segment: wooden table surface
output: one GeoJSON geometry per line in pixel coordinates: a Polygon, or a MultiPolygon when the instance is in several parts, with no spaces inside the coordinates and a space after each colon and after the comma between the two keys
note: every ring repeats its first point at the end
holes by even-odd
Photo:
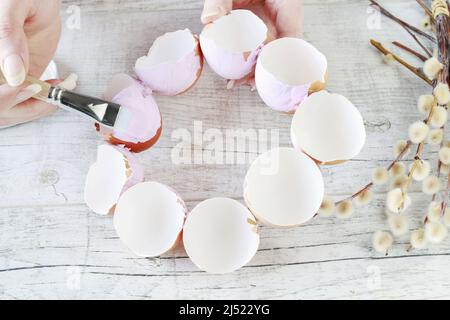
{"type": "MultiPolygon", "coordinates": [[[[83,202],[84,177],[96,156],[96,148],[101,142],[90,122],[76,114],[60,111],[49,118],[0,131],[0,299],[41,298],[110,299],[195,298],[355,299],[366,298],[450,298],[450,240],[425,250],[407,252],[409,237],[400,238],[387,256],[376,253],[370,245],[373,232],[387,229],[384,212],[385,188],[376,188],[376,200],[369,207],[359,209],[351,219],[317,218],[304,226],[290,229],[262,228],[260,250],[249,265],[234,273],[225,275],[211,275],[200,271],[190,262],[182,248],[158,258],[150,259],[137,258],[121,243],[114,231],[111,217],[98,216],[90,211],[83,202]]],[[[424,83],[398,66],[388,66],[368,43],[371,36],[386,44],[395,39],[414,46],[406,32],[390,21],[383,18],[379,27],[372,25],[376,18],[364,0],[305,0],[305,38],[328,56],[330,80],[329,89],[347,96],[360,110],[366,122],[367,143],[360,155],[348,163],[323,169],[328,194],[338,197],[347,195],[369,180],[371,169],[388,163],[392,156],[392,144],[406,137],[408,124],[420,118],[416,110],[416,97],[428,91],[424,83]]],[[[64,0],[61,14],[65,24],[56,60],[62,76],[74,71],[81,76],[78,91],[99,96],[114,73],[131,72],[135,60],[146,53],[154,39],[165,32],[187,27],[198,33],[202,28],[199,18],[203,6],[200,0],[110,1],[92,0],[80,1],[64,0]],[[81,30],[69,29],[66,24],[70,16],[69,6],[81,4],[81,30]]],[[[165,121],[163,135],[155,147],[138,156],[144,165],[147,179],[165,183],[177,190],[190,208],[200,201],[211,197],[224,196],[242,201],[242,183],[248,165],[174,165],[171,160],[171,152],[176,143],[171,137],[173,131],[182,127],[193,131],[194,121],[202,121],[204,129],[279,129],[281,146],[290,146],[289,129],[291,117],[272,111],[262,103],[257,94],[245,88],[229,91],[225,90],[226,83],[206,67],[201,79],[192,90],[178,97],[156,97],[165,121]]],[[[417,25],[423,14],[414,1],[393,0],[384,2],[388,8],[417,25]]],[[[411,230],[418,227],[429,198],[419,192],[418,186],[414,186],[412,195],[414,203],[408,213],[411,217],[411,230]]],[[[436,149],[427,149],[427,157],[436,153],[436,149]]],[[[408,56],[408,60],[417,64],[416,60],[408,56]]]]}

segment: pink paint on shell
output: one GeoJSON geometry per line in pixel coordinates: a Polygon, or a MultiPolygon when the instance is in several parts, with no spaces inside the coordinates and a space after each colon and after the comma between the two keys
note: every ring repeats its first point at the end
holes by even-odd
{"type": "Polygon", "coordinates": [[[304,40],[296,38],[280,38],[266,45],[262,50],[257,61],[255,73],[255,81],[258,92],[265,104],[275,110],[283,112],[291,112],[295,111],[308,95],[313,88],[315,90],[325,85],[327,68],[327,61],[325,56],[313,46],[304,40]]]}
{"type": "Polygon", "coordinates": [[[196,81],[202,69],[202,56],[195,51],[193,51],[175,63],[167,62],[154,66],[135,66],[135,72],[141,81],[155,92],[170,96],[179,94],[189,89],[196,81]]]}
{"type": "Polygon", "coordinates": [[[167,33],[156,39],[147,56],[142,57],[136,61],[135,72],[141,81],[155,92],[166,95],[177,95],[187,90],[194,85],[201,73],[203,66],[203,57],[200,51],[198,39],[193,35],[189,29],[181,30],[167,33]]]}
{"type": "Polygon", "coordinates": [[[131,171],[131,175],[128,178],[121,192],[121,195],[130,188],[135,185],[144,181],[144,169],[135,154],[131,152],[124,146],[114,146],[115,149],[125,156],[124,157],[128,160],[128,165],[131,171]]]}
{"type": "Polygon", "coordinates": [[[113,136],[120,140],[133,143],[141,143],[149,141],[156,136],[158,131],[161,127],[161,115],[155,100],[146,88],[135,80],[131,85],[120,91],[111,101],[121,105],[121,108],[117,118],[116,123],[113,129],[113,136]]]}
{"type": "Polygon", "coordinates": [[[259,54],[264,44],[259,45],[255,50],[251,51],[247,58],[245,57],[244,53],[237,53],[226,51],[216,45],[213,40],[205,37],[201,37],[201,46],[205,59],[212,70],[223,78],[231,80],[236,80],[241,79],[252,72],[259,54]]]}
{"type": "Polygon", "coordinates": [[[259,95],[266,105],[277,111],[284,112],[290,112],[295,111],[298,107],[308,95],[310,84],[295,86],[291,86],[284,84],[275,78],[273,75],[257,64],[255,75],[255,80],[259,95]]]}

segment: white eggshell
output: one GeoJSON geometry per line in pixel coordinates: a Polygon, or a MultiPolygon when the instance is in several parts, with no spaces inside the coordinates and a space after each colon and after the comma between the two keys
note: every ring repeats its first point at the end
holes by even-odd
{"type": "Polygon", "coordinates": [[[102,145],[98,147],[97,161],[90,167],[87,175],[85,184],[84,195],[85,201],[90,209],[99,214],[106,215],[112,211],[122,193],[132,186],[143,181],[144,177],[143,169],[134,155],[125,149],[120,147],[116,147],[108,145],[102,145]]]}
{"type": "Polygon", "coordinates": [[[327,64],[327,58],[313,46],[304,40],[296,38],[281,38],[267,44],[262,50],[258,58],[255,74],[255,81],[258,92],[265,104],[275,110],[285,112],[293,112],[298,106],[308,95],[311,91],[315,91],[323,88],[326,82],[327,64]]]}
{"type": "Polygon", "coordinates": [[[146,257],[153,257],[158,256],[170,250],[176,244],[182,230],[186,213],[186,209],[184,203],[176,193],[170,188],[157,182],[146,182],[135,185],[128,190],[120,197],[114,216],[114,226],[119,237],[129,249],[139,256],[146,257]]]}
{"type": "Polygon", "coordinates": [[[320,91],[309,96],[301,105],[297,110],[293,118],[291,126],[291,139],[295,148],[304,152],[316,160],[322,163],[330,163],[343,161],[351,159],[357,155],[364,146],[366,135],[363,118],[358,110],[348,99],[341,95],[337,94],[333,94],[326,91],[320,91]]]}
{"type": "Polygon", "coordinates": [[[272,226],[287,227],[299,225],[308,221],[319,211],[324,195],[324,184],[321,172],[315,162],[303,153],[290,148],[277,148],[260,155],[251,165],[246,175],[244,185],[244,198],[249,209],[261,222],[272,226]]]}
{"type": "Polygon", "coordinates": [[[183,240],[184,246],[189,257],[200,269],[210,273],[221,274],[231,272],[240,268],[249,262],[253,257],[257,251],[259,244],[259,237],[257,224],[254,217],[247,208],[237,201],[227,198],[213,198],[202,202],[195,207],[189,214],[186,221],[183,233],[183,240]]]}
{"type": "Polygon", "coordinates": [[[176,95],[184,92],[194,85],[197,80],[200,76],[203,68],[203,58],[197,37],[188,29],[167,33],[155,40],[147,55],[140,58],[136,61],[135,71],[140,80],[154,91],[166,95],[176,95]]]}
{"type": "Polygon", "coordinates": [[[225,79],[240,79],[252,72],[258,55],[267,38],[267,27],[260,18],[250,11],[246,10],[233,10],[228,14],[205,26],[200,36],[200,42],[203,54],[212,70],[225,79]]]}

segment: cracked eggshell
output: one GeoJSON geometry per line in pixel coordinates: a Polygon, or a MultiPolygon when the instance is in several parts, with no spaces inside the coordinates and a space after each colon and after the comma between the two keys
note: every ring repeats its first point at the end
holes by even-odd
{"type": "Polygon", "coordinates": [[[365,143],[366,135],[363,118],[358,110],[348,99],[341,95],[337,94],[333,94],[326,91],[320,91],[309,96],[296,111],[291,123],[291,139],[295,148],[304,152],[321,164],[336,164],[353,158],[360,152],[365,143]]]}
{"type": "Polygon", "coordinates": [[[244,199],[251,212],[263,223],[267,225],[281,227],[289,227],[303,224],[309,220],[319,211],[324,195],[324,183],[320,169],[314,161],[303,153],[291,148],[275,148],[261,155],[252,163],[246,175],[244,183],[244,199]]]}
{"type": "Polygon", "coordinates": [[[149,91],[137,81],[129,76],[124,74],[119,74],[113,77],[110,85],[104,95],[106,99],[121,105],[114,128],[111,130],[97,125],[97,129],[105,138],[110,143],[116,145],[123,145],[133,152],[140,152],[148,149],[155,144],[161,135],[162,127],[162,120],[160,112],[155,100],[149,91]]]}
{"type": "Polygon", "coordinates": [[[140,58],[136,61],[135,67],[135,71],[140,80],[147,86],[154,91],[166,95],[176,95],[184,92],[190,89],[200,77],[203,67],[203,58],[198,39],[189,29],[166,33],[155,40],[147,55],[140,58]]]}
{"type": "Polygon", "coordinates": [[[253,257],[258,250],[259,240],[258,226],[254,217],[246,207],[237,201],[227,198],[213,198],[200,203],[188,214],[183,233],[183,241],[186,252],[195,265],[197,265],[200,269],[210,273],[219,274],[232,272],[247,264],[253,257]]]}
{"type": "Polygon", "coordinates": [[[281,38],[267,44],[262,50],[258,58],[255,74],[256,87],[259,94],[265,104],[277,111],[285,112],[289,113],[294,111],[299,105],[309,94],[324,89],[327,81],[327,58],[313,46],[304,40],[296,38],[281,38]]]}
{"type": "Polygon", "coordinates": [[[267,38],[268,28],[260,18],[250,11],[246,10],[233,10],[228,14],[205,26],[200,36],[200,42],[202,51],[211,69],[225,79],[235,80],[240,79],[251,73],[256,62],[257,57],[267,38]]]}
{"type": "Polygon", "coordinates": [[[186,214],[186,208],[184,203],[178,195],[169,187],[160,183],[151,181],[138,184],[127,190],[120,198],[116,207],[114,218],[114,226],[119,237],[129,249],[137,255],[143,257],[154,257],[162,255],[173,248],[179,242],[186,214]]]}
{"type": "Polygon", "coordinates": [[[86,179],[84,193],[84,198],[86,203],[90,209],[99,214],[106,215],[113,212],[116,204],[121,194],[134,185],[144,180],[144,171],[137,158],[130,152],[124,148],[108,145],[102,145],[98,147],[97,160],[89,169],[86,179]]]}

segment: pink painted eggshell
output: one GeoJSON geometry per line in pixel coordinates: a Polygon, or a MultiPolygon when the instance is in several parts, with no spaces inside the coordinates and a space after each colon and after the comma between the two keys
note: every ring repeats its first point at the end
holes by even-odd
{"type": "Polygon", "coordinates": [[[137,81],[129,76],[124,74],[119,74],[114,76],[108,89],[105,94],[105,98],[121,105],[114,128],[111,130],[106,130],[98,126],[97,128],[107,141],[115,145],[123,145],[133,152],[140,152],[149,148],[155,144],[161,135],[162,127],[162,121],[159,109],[150,91],[137,81]]]}
{"type": "Polygon", "coordinates": [[[140,80],[153,91],[165,95],[176,95],[184,92],[191,88],[200,77],[203,67],[203,58],[198,39],[189,29],[185,29],[177,31],[166,33],[155,40],[147,55],[140,58],[136,61],[135,67],[135,71],[140,80]]]}
{"type": "Polygon", "coordinates": [[[256,62],[257,57],[267,38],[267,27],[260,18],[250,11],[246,10],[233,10],[228,14],[205,26],[200,36],[200,40],[201,48],[205,58],[212,70],[225,79],[236,80],[244,77],[252,72],[256,62]]]}
{"type": "Polygon", "coordinates": [[[285,112],[289,113],[294,111],[309,94],[323,89],[327,80],[327,62],[326,57],[313,46],[304,40],[296,38],[280,38],[266,45],[262,50],[258,58],[255,74],[256,87],[260,96],[266,105],[277,111],[285,112]]]}

